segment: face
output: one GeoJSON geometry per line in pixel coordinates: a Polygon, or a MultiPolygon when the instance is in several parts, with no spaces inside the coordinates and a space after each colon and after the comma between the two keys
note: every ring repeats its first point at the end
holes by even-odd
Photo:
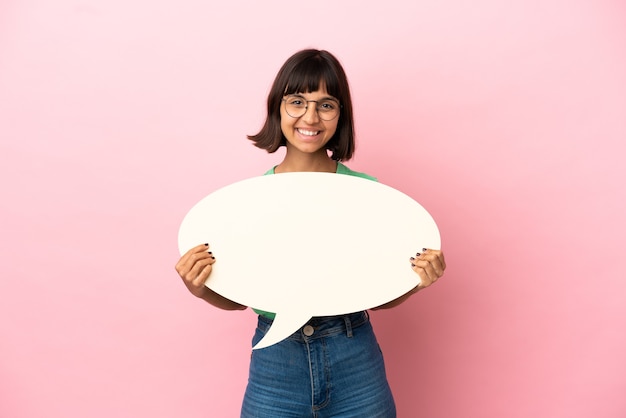
{"type": "Polygon", "coordinates": [[[287,148],[305,153],[318,153],[325,152],[325,146],[336,132],[340,115],[331,120],[323,120],[319,115],[316,104],[329,99],[334,100],[334,104],[339,108],[339,103],[337,99],[329,95],[326,91],[325,86],[320,85],[320,89],[314,92],[306,93],[298,93],[297,96],[301,96],[304,101],[316,101],[308,103],[305,113],[299,117],[293,117],[288,114],[286,110],[286,102],[282,100],[280,109],[281,121],[281,129],[287,141],[287,148]]]}

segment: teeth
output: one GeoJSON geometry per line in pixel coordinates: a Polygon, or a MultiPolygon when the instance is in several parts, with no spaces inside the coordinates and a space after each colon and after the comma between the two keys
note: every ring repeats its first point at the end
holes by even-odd
{"type": "Polygon", "coordinates": [[[311,136],[315,136],[315,135],[319,134],[319,131],[310,131],[302,129],[298,129],[299,132],[305,135],[311,136]]]}

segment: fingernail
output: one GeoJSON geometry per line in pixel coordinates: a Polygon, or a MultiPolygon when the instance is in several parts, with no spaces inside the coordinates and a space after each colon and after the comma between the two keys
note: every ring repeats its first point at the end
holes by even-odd
{"type": "Polygon", "coordinates": [[[206,246],[209,246],[209,244],[207,243],[203,244],[206,246]]]}
{"type": "Polygon", "coordinates": [[[417,258],[418,257],[422,254],[418,252],[419,253],[416,253],[417,258]]]}
{"type": "Polygon", "coordinates": [[[215,257],[213,256],[210,258],[215,259],[215,257]]]}
{"type": "Polygon", "coordinates": [[[412,263],[411,266],[414,267],[415,267],[415,264],[412,263]]]}
{"type": "Polygon", "coordinates": [[[413,257],[411,257],[410,260],[413,261],[416,259],[413,257]]]}
{"type": "Polygon", "coordinates": [[[429,250],[427,248],[423,248],[422,251],[425,252],[429,250]]]}
{"type": "Polygon", "coordinates": [[[208,254],[212,254],[212,252],[210,251],[208,251],[208,254]]]}

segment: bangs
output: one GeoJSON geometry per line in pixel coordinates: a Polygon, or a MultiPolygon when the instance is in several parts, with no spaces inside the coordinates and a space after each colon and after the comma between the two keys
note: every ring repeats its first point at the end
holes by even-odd
{"type": "Polygon", "coordinates": [[[325,86],[327,93],[338,99],[341,97],[339,78],[335,71],[328,63],[318,57],[311,57],[310,59],[300,62],[293,70],[287,80],[284,94],[309,93],[320,90],[320,86],[325,86]]]}

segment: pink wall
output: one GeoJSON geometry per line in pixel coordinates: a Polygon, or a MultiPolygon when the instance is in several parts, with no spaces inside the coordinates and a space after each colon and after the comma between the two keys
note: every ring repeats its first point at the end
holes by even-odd
{"type": "Polygon", "coordinates": [[[350,167],[377,175],[380,180],[415,197],[431,211],[441,227],[449,268],[446,279],[399,308],[373,314],[401,417],[525,418],[529,417],[616,418],[626,414],[626,285],[622,268],[625,223],[626,63],[626,6],[618,0],[555,0],[383,2],[384,7],[356,2],[267,2],[4,0],[0,5],[0,117],[2,269],[0,279],[0,417],[235,417],[245,385],[254,317],[251,312],[232,313],[215,310],[189,296],[174,271],[178,225],[193,203],[217,188],[261,173],[281,158],[251,147],[244,136],[259,129],[269,84],[283,60],[308,45],[329,49],[342,60],[350,77],[355,101],[359,150],[350,167]]]}

